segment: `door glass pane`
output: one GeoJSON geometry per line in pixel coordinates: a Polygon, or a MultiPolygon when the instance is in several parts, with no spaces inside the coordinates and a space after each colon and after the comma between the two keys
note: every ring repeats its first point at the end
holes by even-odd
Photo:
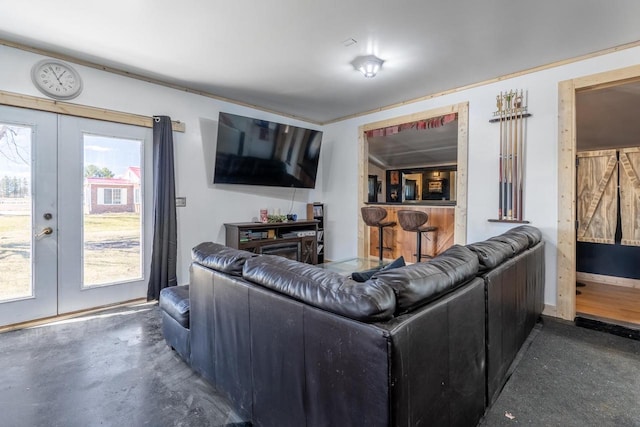
{"type": "Polygon", "coordinates": [[[141,191],[142,185],[141,157],[142,141],[138,140],[83,134],[84,143],[83,236],[83,287],[118,283],[142,279],[142,265],[143,255],[141,242],[142,228],[141,214],[143,210],[141,200],[135,197],[136,193],[141,191]]]}
{"type": "Polygon", "coordinates": [[[22,126],[0,123],[0,272],[0,301],[30,297],[33,295],[31,261],[32,257],[31,236],[32,225],[31,172],[31,141],[32,131],[31,127],[22,126]]]}

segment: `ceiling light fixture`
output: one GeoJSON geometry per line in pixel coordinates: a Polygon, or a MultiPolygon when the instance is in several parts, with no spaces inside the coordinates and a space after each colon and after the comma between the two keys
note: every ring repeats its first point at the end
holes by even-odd
{"type": "Polygon", "coordinates": [[[352,62],[353,67],[358,70],[367,78],[371,78],[375,77],[377,73],[380,69],[384,61],[374,55],[368,55],[366,56],[360,56],[355,58],[352,62]]]}

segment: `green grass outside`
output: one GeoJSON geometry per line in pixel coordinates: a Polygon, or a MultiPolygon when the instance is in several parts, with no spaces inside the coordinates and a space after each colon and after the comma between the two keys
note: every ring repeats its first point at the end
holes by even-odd
{"type": "MultiPolygon", "coordinates": [[[[140,214],[118,213],[116,214],[85,214],[84,235],[85,240],[84,255],[84,286],[139,279],[143,275],[140,260],[140,214]]],[[[28,215],[0,215],[0,268],[3,273],[0,277],[0,300],[24,297],[31,295],[30,282],[30,240],[31,228],[28,215]]]]}

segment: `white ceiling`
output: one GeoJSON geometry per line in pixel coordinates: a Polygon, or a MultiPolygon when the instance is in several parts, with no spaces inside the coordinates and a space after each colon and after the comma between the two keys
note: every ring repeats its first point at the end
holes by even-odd
{"type": "Polygon", "coordinates": [[[403,130],[393,135],[374,137],[367,137],[369,156],[369,160],[383,170],[390,169],[405,169],[452,164],[457,164],[457,151],[458,125],[457,120],[439,127],[420,130],[414,128],[403,130]]]}
{"type": "Polygon", "coordinates": [[[250,2],[211,0],[172,1],[166,0],[113,0],[102,2],[71,0],[53,3],[49,0],[0,1],[0,39],[22,44],[181,86],[319,123],[324,123],[367,111],[558,61],[572,58],[640,40],[640,0],[543,0],[533,1],[499,0],[459,0],[453,1],[389,0],[267,0],[250,2]],[[377,77],[367,80],[349,64],[357,55],[375,54],[386,61],[377,77]],[[358,42],[346,48],[342,42],[351,38],[358,42]]]}

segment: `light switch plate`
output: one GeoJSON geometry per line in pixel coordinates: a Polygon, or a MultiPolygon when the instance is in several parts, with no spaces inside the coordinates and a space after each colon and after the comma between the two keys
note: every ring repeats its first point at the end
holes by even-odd
{"type": "Polygon", "coordinates": [[[175,202],[176,203],[176,207],[186,207],[186,197],[176,197],[175,202]]]}

